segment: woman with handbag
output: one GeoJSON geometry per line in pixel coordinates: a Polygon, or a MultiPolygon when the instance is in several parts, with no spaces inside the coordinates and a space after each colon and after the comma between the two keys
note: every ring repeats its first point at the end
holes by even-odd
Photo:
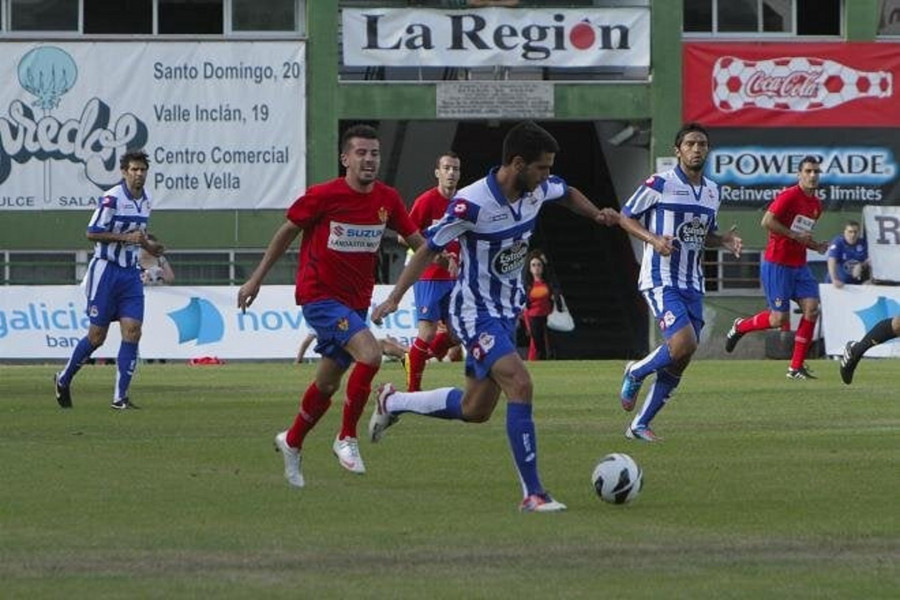
{"type": "Polygon", "coordinates": [[[523,318],[530,340],[527,358],[531,361],[548,359],[552,357],[548,326],[548,317],[556,304],[560,302],[558,292],[547,276],[548,266],[546,258],[542,251],[536,249],[530,252],[523,278],[526,295],[526,307],[523,313],[523,318]]]}

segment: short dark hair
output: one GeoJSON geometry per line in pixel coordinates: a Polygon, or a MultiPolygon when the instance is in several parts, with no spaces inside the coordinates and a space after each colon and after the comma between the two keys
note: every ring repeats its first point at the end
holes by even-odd
{"type": "Polygon", "coordinates": [[[453,151],[446,151],[438,155],[435,160],[435,168],[440,168],[440,162],[442,158],[447,157],[454,159],[460,159],[459,155],[453,151]]]}
{"type": "Polygon", "coordinates": [[[341,140],[341,153],[346,152],[349,148],[350,139],[359,138],[377,140],[379,139],[377,130],[373,126],[362,124],[358,124],[350,127],[343,133],[341,140]]]}
{"type": "Polygon", "coordinates": [[[555,138],[547,131],[532,121],[523,121],[509,130],[504,139],[502,153],[502,161],[504,165],[510,164],[515,156],[521,156],[526,163],[534,162],[544,153],[559,153],[559,145],[555,138]]]}
{"type": "Polygon", "coordinates": [[[821,165],[821,160],[817,157],[813,155],[805,155],[801,160],[799,164],[798,170],[802,172],[804,164],[821,165]]]}
{"type": "Polygon", "coordinates": [[[845,228],[848,227],[855,227],[860,228],[860,224],[858,221],[852,220],[848,220],[845,224],[845,228]]]}
{"type": "Polygon", "coordinates": [[[682,126],[676,134],[675,139],[674,147],[679,148],[685,136],[689,133],[695,132],[703,134],[707,138],[707,142],[709,142],[710,138],[709,134],[706,128],[699,123],[695,122],[689,122],[682,125],[682,126]]]}
{"type": "Polygon", "coordinates": [[[131,162],[142,162],[147,167],[149,167],[149,155],[142,149],[134,149],[128,151],[123,155],[121,157],[119,163],[120,169],[125,170],[128,168],[131,162]]]}

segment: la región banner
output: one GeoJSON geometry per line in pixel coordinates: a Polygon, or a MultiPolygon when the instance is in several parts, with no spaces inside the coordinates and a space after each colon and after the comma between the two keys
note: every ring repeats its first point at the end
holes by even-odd
{"type": "Polygon", "coordinates": [[[342,47],[344,64],[350,66],[445,67],[648,67],[650,58],[650,13],[648,8],[523,9],[489,8],[455,10],[415,9],[347,8],[342,10],[342,47]]]}

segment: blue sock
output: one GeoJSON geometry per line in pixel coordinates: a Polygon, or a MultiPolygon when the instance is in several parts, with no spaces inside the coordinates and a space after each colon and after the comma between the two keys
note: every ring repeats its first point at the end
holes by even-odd
{"type": "Polygon", "coordinates": [[[657,347],[655,350],[639,361],[633,364],[629,372],[632,378],[641,381],[650,374],[654,372],[659,372],[672,363],[667,343],[664,342],[661,346],[657,347]]]}
{"type": "Polygon", "coordinates": [[[680,377],[673,375],[667,370],[662,370],[657,373],[656,379],[639,413],[635,418],[632,427],[643,426],[648,426],[657,413],[662,409],[674,390],[680,382],[680,377]]]}
{"type": "Polygon", "coordinates": [[[539,478],[537,467],[537,447],[534,423],[532,417],[532,405],[510,401],[507,405],[507,434],[515,463],[523,489],[524,496],[545,493],[539,478]]]}
{"type": "Polygon", "coordinates": [[[75,375],[96,348],[91,345],[87,336],[85,336],[77,344],[68,362],[61,373],[58,380],[59,384],[64,387],[68,387],[75,375]]]}
{"type": "Polygon", "coordinates": [[[115,400],[117,400],[128,397],[128,391],[132,377],[136,368],[138,348],[138,344],[130,342],[122,341],[117,358],[117,372],[115,400]]]}

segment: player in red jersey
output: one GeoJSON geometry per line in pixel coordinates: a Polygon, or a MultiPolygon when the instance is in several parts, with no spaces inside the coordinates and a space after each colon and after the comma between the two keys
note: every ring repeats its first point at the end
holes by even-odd
{"type": "Polygon", "coordinates": [[[762,225],[769,230],[769,238],[761,268],[761,277],[769,308],[751,317],[736,319],[726,337],[725,351],[732,352],[740,338],[753,331],[780,328],[789,322],[791,300],[797,301],[803,313],[796,332],[792,359],[787,374],[790,379],[815,379],[806,367],[804,362],[814,331],[819,309],[819,296],[818,285],[807,264],[807,248],[823,253],[827,250],[828,242],[814,240],[812,229],[824,208],[816,193],[821,172],[819,159],[807,155],[801,161],[799,168],[799,183],[781,192],[770,205],[762,220],[762,225]]]}
{"type": "MultiPolygon", "coordinates": [[[[407,391],[420,391],[423,373],[428,359],[433,356],[444,356],[449,348],[457,343],[446,329],[439,331],[438,322],[446,323],[449,317],[449,296],[458,272],[459,244],[454,241],[428,266],[413,287],[417,314],[418,333],[411,345],[404,364],[407,372],[407,391]]],[[[436,159],[434,174],[439,184],[423,193],[414,200],[410,213],[413,222],[423,233],[443,217],[450,202],[456,192],[460,177],[461,161],[456,153],[449,151],[442,154],[436,159]]]]}
{"type": "Polygon", "coordinates": [[[380,368],[382,351],[378,341],[365,323],[375,282],[375,266],[385,226],[395,230],[415,249],[425,241],[410,219],[399,193],[376,179],[380,163],[380,143],[375,129],[359,124],[344,132],[341,143],[341,163],[346,169],[345,176],[311,187],[288,208],[285,223],[276,231],[263,257],[251,276],[238,292],[238,308],[245,309],[252,304],[268,271],[302,232],[295,296],[307,323],[317,334],[316,352],[322,355],[314,379],[303,395],[298,413],[291,427],[275,436],[276,449],[283,453],[286,479],[293,487],[304,487],[304,479],[301,470],[301,449],[305,437],[330,406],[332,395],[339,389],[344,373],[355,363],[347,384],[341,429],[333,443],[333,450],[343,468],[357,474],[365,473],[365,467],[359,453],[356,428],[371,389],[371,382],[380,368]]]}

